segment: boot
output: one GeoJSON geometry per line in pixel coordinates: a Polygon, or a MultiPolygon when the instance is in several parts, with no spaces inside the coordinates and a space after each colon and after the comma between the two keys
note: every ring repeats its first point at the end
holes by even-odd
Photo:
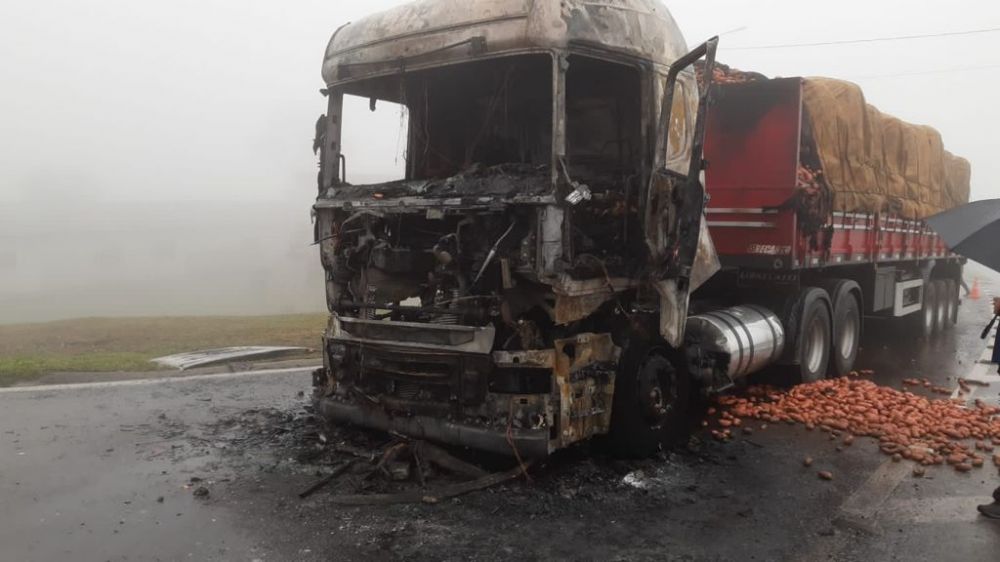
{"type": "Polygon", "coordinates": [[[993,519],[1000,519],[1000,488],[997,488],[993,494],[994,500],[995,500],[993,504],[980,505],[978,508],[979,512],[984,516],[993,519]]]}
{"type": "Polygon", "coordinates": [[[994,504],[979,505],[978,508],[979,512],[984,516],[988,518],[1000,520],[1000,503],[992,503],[994,504]]]}

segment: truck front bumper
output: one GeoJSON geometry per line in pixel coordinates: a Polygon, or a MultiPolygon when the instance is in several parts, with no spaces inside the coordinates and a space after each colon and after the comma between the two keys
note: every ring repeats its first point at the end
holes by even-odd
{"type": "Polygon", "coordinates": [[[554,342],[553,348],[518,351],[493,351],[494,328],[342,318],[334,316],[324,339],[325,368],[313,374],[318,413],[330,421],[401,433],[413,437],[515,456],[540,458],[571,444],[608,431],[619,349],[613,344],[610,334],[583,333],[554,342]]]}

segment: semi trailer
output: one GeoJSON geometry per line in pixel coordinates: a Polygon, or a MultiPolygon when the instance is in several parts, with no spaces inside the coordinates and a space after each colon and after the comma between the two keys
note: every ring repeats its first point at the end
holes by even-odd
{"type": "Polygon", "coordinates": [[[600,3],[577,0],[420,0],[346,25],[333,33],[322,64],[328,108],[316,126],[320,168],[314,214],[331,318],[323,337],[324,366],[313,374],[315,401],[326,419],[509,455],[535,458],[598,436],[623,454],[649,455],[687,427],[694,397],[727,391],[762,369],[782,369],[803,382],[852,371],[866,321],[876,317],[929,338],[955,322],[962,264],[919,219],[968,199],[969,163],[946,152],[936,132],[892,119],[867,104],[856,86],[828,79],[770,79],[715,66],[716,38],[689,52],[677,24],[658,0],[620,0],[600,3]],[[406,108],[405,177],[390,182],[352,182],[348,164],[367,147],[342,145],[345,97],[406,108]]]}

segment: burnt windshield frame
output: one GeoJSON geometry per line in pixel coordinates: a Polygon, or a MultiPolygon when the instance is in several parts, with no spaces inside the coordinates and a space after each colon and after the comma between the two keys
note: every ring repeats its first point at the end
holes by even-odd
{"type": "MultiPolygon", "coordinates": [[[[349,166],[349,147],[342,147],[343,103],[344,95],[352,95],[405,105],[409,114],[409,130],[406,136],[406,181],[430,179],[420,161],[425,151],[419,144],[424,117],[415,88],[423,78],[424,82],[436,73],[460,72],[463,66],[474,72],[489,70],[489,65],[496,65],[497,74],[505,68],[527,69],[545,73],[544,82],[539,74],[539,85],[550,82],[548,74],[552,73],[550,89],[536,90],[534,95],[545,99],[545,109],[540,109],[537,99],[526,105],[525,112],[533,112],[552,124],[551,129],[545,127],[543,134],[526,135],[533,138],[515,140],[538,144],[532,163],[555,171],[558,160],[564,152],[564,127],[556,116],[562,116],[564,85],[564,75],[557,55],[554,51],[542,50],[510,53],[492,57],[482,57],[453,63],[424,67],[399,73],[339,83],[327,90],[328,100],[326,135],[321,161],[323,190],[341,185],[342,180],[350,181],[350,176],[344,173],[345,164],[349,166]],[[510,61],[515,64],[503,66],[503,61],[510,61]],[[529,63],[521,68],[519,62],[529,63]]],[[[524,88],[524,81],[507,86],[514,96],[529,97],[533,94],[524,88]]],[[[503,111],[502,117],[510,118],[510,106],[495,108],[503,111]]],[[[554,172],[551,177],[553,189],[557,183],[558,177],[554,172]]],[[[455,174],[463,172],[460,165],[451,170],[455,174]]],[[[523,126],[530,122],[522,115],[523,126]]],[[[539,118],[529,120],[533,125],[538,123],[539,118]]],[[[544,127],[538,127],[535,132],[541,132],[544,127]]],[[[435,177],[448,176],[442,173],[435,177]]]]}

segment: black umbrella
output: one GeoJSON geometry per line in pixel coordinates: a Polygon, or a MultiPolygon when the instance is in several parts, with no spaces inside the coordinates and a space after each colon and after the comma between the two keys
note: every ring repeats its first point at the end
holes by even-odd
{"type": "Polygon", "coordinates": [[[990,199],[973,202],[933,216],[925,220],[927,224],[936,231],[948,247],[954,252],[1000,272],[1000,199],[990,199]]]}

